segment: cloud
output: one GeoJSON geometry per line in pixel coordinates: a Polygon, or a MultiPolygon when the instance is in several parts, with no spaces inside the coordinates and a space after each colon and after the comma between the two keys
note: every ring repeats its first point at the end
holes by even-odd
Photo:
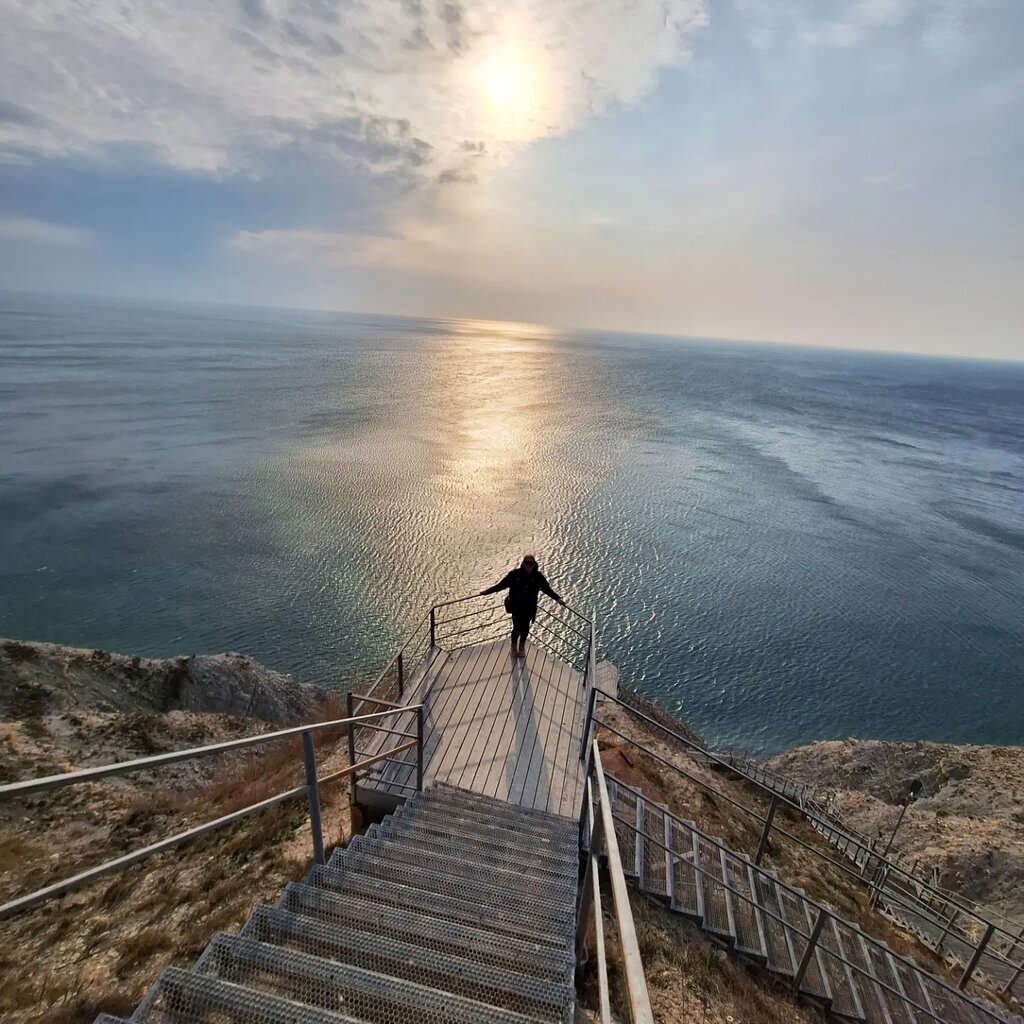
{"type": "Polygon", "coordinates": [[[134,4],[105,0],[70,5],[63,0],[0,0],[0,93],[11,116],[0,118],[0,158],[25,159],[35,155],[110,158],[119,153],[142,153],[175,169],[211,175],[268,173],[285,157],[393,177],[403,185],[479,175],[481,153],[492,166],[534,139],[564,133],[588,117],[640,99],[652,89],[660,69],[685,61],[693,38],[707,20],[706,0],[565,0],[539,4],[526,0],[157,0],[134,4]]]}
{"type": "Polygon", "coordinates": [[[81,248],[94,242],[94,235],[89,230],[28,218],[0,218],[0,240],[27,245],[59,247],[66,248],[81,248]]]}

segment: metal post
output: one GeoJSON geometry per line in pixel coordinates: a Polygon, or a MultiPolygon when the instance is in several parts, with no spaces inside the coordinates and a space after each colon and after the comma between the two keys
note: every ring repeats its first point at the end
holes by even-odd
{"type": "Polygon", "coordinates": [[[435,608],[431,606],[429,620],[430,618],[430,647],[433,648],[436,646],[436,617],[435,608]]]}
{"type": "Polygon", "coordinates": [[[828,917],[827,910],[821,909],[816,920],[793,981],[793,991],[799,991],[802,982],[817,943],[828,917]]]}
{"type": "Polygon", "coordinates": [[[963,975],[957,985],[958,990],[964,991],[981,958],[983,952],[994,932],[995,928],[994,923],[989,923],[983,936],[979,944],[975,949],[969,962],[965,968],[963,975]]]}
{"type": "MultiPolygon", "coordinates": [[[[348,740],[349,762],[350,768],[356,764],[356,754],[355,727],[349,723],[348,730],[348,740]]],[[[352,771],[350,775],[350,805],[354,807],[357,802],[356,772],[352,771]]],[[[347,694],[347,716],[350,720],[354,715],[354,706],[353,695],[350,690],[347,694]]]]}
{"type": "Polygon", "coordinates": [[[404,681],[403,660],[403,656],[400,651],[397,657],[398,695],[400,700],[404,695],[404,681]]]}
{"type": "Polygon", "coordinates": [[[417,760],[416,787],[418,791],[422,791],[423,787],[424,755],[423,741],[424,733],[423,704],[417,707],[416,713],[417,745],[417,760]]]}
{"type": "Polygon", "coordinates": [[[314,857],[316,864],[324,864],[325,860],[318,786],[318,781],[313,740],[311,733],[303,731],[302,736],[304,752],[306,783],[308,788],[310,811],[310,819],[314,857]]]}
{"type": "MultiPolygon", "coordinates": [[[[1013,987],[1024,972],[1024,958],[1020,963],[1002,990],[1002,994],[1012,994],[1013,987]]],[[[1024,930],[1022,928],[1021,937],[1024,937],[1024,930]]]]}
{"type": "Polygon", "coordinates": [[[959,908],[955,908],[947,921],[935,947],[937,953],[942,953],[942,944],[946,936],[951,930],[959,914],[959,908]]]}
{"type": "MultiPolygon", "coordinates": [[[[595,890],[598,883],[596,876],[601,848],[603,844],[603,819],[599,814],[592,823],[590,851],[586,859],[586,865],[577,914],[577,965],[582,964],[585,951],[586,933],[594,903],[595,890]]],[[[589,778],[586,793],[593,799],[589,778]]],[[[601,922],[596,926],[601,927],[601,922]]]]}
{"type": "Polygon", "coordinates": [[[767,847],[770,832],[773,821],[779,802],[776,796],[772,795],[764,826],[753,861],[755,866],[759,866],[767,847]]]}

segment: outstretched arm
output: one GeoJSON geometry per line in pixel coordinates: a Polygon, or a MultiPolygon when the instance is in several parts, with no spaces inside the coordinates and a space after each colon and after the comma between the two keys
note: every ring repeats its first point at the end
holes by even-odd
{"type": "Polygon", "coordinates": [[[495,593],[501,590],[506,589],[510,586],[512,578],[512,573],[510,572],[496,584],[480,592],[480,596],[495,593]]]}
{"type": "Polygon", "coordinates": [[[559,604],[564,605],[565,601],[551,588],[546,578],[540,573],[538,581],[540,590],[559,604]]]}

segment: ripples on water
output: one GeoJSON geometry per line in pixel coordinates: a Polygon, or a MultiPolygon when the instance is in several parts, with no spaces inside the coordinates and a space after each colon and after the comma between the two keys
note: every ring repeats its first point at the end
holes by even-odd
{"type": "Polygon", "coordinates": [[[572,603],[597,610],[603,652],[619,664],[625,681],[679,711],[712,740],[771,750],[815,738],[851,735],[1021,743],[1024,739],[1024,367],[556,332],[531,326],[245,311],[112,309],[5,296],[0,304],[0,581],[0,634],[151,654],[234,648],[304,677],[359,685],[432,599],[480,589],[529,548],[572,603]]]}

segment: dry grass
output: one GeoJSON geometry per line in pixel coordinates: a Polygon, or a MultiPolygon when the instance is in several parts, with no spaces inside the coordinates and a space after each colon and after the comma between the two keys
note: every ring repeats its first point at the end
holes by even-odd
{"type": "MultiPolygon", "coordinates": [[[[168,965],[190,966],[217,931],[238,929],[259,902],[273,902],[286,882],[303,878],[312,859],[307,803],[300,798],[248,818],[0,924],[0,1018],[7,1024],[47,1020],[67,1024],[89,1024],[100,1011],[123,1015],[132,1010],[161,970],[168,965]]],[[[233,759],[214,783],[188,795],[120,793],[116,820],[108,833],[115,847],[137,848],[165,833],[220,816],[304,783],[301,743],[282,742],[233,759]]],[[[327,847],[351,834],[346,788],[337,784],[320,791],[327,847]]],[[[0,867],[40,855],[30,841],[11,837],[0,848],[0,867]]],[[[327,736],[316,743],[322,772],[338,767],[342,754],[327,736]]],[[[65,865],[60,874],[70,874],[74,866],[65,865]]]]}
{"type": "MultiPolygon", "coordinates": [[[[769,976],[751,974],[704,935],[695,925],[635,892],[631,894],[632,910],[654,1015],[659,1024],[820,1024],[822,1017],[816,1010],[798,1005],[788,990],[769,976]]],[[[630,1019],[618,937],[612,921],[605,920],[605,936],[612,1007],[619,1020],[630,1019]]],[[[597,1006],[595,969],[589,964],[580,1000],[593,1009],[597,1006]]]]}

